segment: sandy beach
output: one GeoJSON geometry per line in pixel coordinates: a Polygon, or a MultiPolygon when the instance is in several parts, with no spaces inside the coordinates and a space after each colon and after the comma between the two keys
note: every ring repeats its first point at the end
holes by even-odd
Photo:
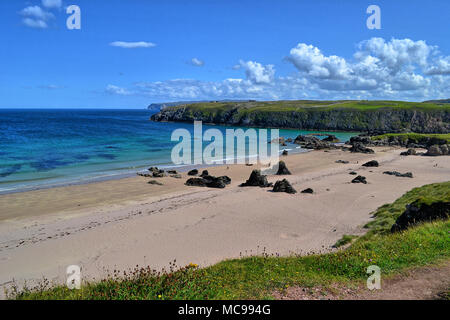
{"type": "Polygon", "coordinates": [[[157,268],[163,268],[176,259],[178,265],[194,263],[204,266],[224,259],[265,252],[283,254],[333,250],[331,246],[345,234],[364,234],[363,225],[371,219],[370,214],[380,206],[393,201],[410,189],[430,183],[448,181],[450,176],[450,164],[448,157],[400,156],[401,149],[378,147],[375,155],[345,152],[341,150],[315,151],[282,157],[291,171],[291,176],[268,176],[270,183],[286,177],[298,192],[294,195],[270,192],[271,188],[239,187],[257,166],[233,165],[208,168],[211,175],[228,175],[233,182],[224,189],[211,189],[185,186],[186,174],[180,179],[169,177],[157,179],[165,185],[151,185],[147,183],[150,178],[138,177],[4,195],[0,195],[0,286],[5,287],[14,279],[19,283],[45,278],[64,283],[66,266],[81,265],[84,279],[97,279],[106,275],[106,270],[125,269],[147,265],[157,268]],[[367,177],[368,184],[352,184],[350,170],[367,177]],[[413,172],[414,178],[404,178],[386,175],[382,171],[413,172]],[[369,168],[360,165],[372,159],[380,161],[380,167],[369,168]],[[300,190],[314,188],[314,194],[301,194],[300,190]],[[336,160],[348,160],[348,164],[336,163],[336,160]]]}

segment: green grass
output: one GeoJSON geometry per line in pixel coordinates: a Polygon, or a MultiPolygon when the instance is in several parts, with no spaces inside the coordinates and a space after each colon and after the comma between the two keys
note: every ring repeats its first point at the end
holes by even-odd
{"type": "Polygon", "coordinates": [[[422,202],[430,204],[430,203],[440,201],[450,201],[450,181],[448,182],[431,184],[416,188],[413,189],[408,192],[391,204],[386,204],[377,209],[373,216],[376,218],[364,226],[369,229],[368,236],[375,234],[387,234],[397,218],[403,213],[406,205],[420,199],[422,202]]]}
{"type": "Polygon", "coordinates": [[[397,137],[402,140],[406,141],[408,140],[413,143],[421,143],[425,140],[427,140],[431,138],[439,142],[440,139],[443,142],[450,143],[450,133],[444,134],[429,134],[409,133],[388,133],[390,134],[385,134],[372,137],[371,139],[374,140],[393,139],[391,138],[397,137]]]}
{"type": "Polygon", "coordinates": [[[206,268],[200,269],[195,265],[187,266],[179,270],[160,273],[148,269],[137,269],[128,273],[114,273],[105,280],[95,283],[87,283],[79,290],[69,290],[64,286],[49,287],[47,283],[32,289],[24,289],[11,293],[18,299],[254,299],[270,299],[272,292],[296,285],[306,287],[321,286],[326,287],[334,283],[354,286],[361,283],[367,279],[366,268],[374,264],[380,267],[383,275],[391,275],[406,269],[446,261],[450,258],[450,221],[439,221],[423,224],[398,233],[392,234],[387,232],[395,219],[404,211],[405,205],[421,198],[434,199],[446,202],[450,189],[450,182],[446,182],[413,189],[391,204],[380,207],[375,213],[374,221],[368,224],[369,233],[355,240],[348,249],[326,254],[310,254],[306,256],[298,256],[278,257],[265,254],[238,259],[227,260],[206,268]]]}
{"type": "Polygon", "coordinates": [[[359,236],[351,235],[343,235],[342,238],[337,241],[334,245],[335,248],[338,248],[348,244],[352,242],[352,241],[358,237],[359,236]]]}
{"type": "Polygon", "coordinates": [[[259,112],[286,112],[295,111],[299,112],[304,111],[320,111],[346,109],[351,109],[361,111],[371,111],[385,108],[392,109],[413,109],[426,111],[427,110],[450,110],[450,106],[433,103],[394,101],[385,101],[345,100],[329,101],[307,100],[285,100],[283,101],[264,101],[242,102],[208,102],[169,107],[166,109],[188,108],[192,113],[199,112],[211,115],[237,108],[241,114],[259,112]]]}

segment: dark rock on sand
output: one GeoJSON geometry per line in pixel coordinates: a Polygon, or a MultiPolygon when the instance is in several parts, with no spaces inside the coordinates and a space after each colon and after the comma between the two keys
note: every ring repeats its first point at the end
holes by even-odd
{"type": "Polygon", "coordinates": [[[189,176],[193,176],[198,174],[200,172],[196,169],[193,169],[189,171],[188,174],[189,176]]]}
{"type": "Polygon", "coordinates": [[[288,169],[284,161],[279,161],[278,167],[278,171],[277,171],[276,175],[291,175],[291,173],[288,169]]]}
{"type": "Polygon", "coordinates": [[[231,183],[231,179],[229,177],[225,176],[216,177],[208,175],[200,178],[191,178],[186,181],[186,185],[191,186],[205,187],[216,188],[225,188],[225,186],[231,183]]]}
{"type": "Polygon", "coordinates": [[[402,173],[395,171],[386,171],[384,172],[383,173],[383,174],[392,175],[399,177],[404,177],[413,178],[413,174],[410,172],[402,173]]]}
{"type": "Polygon", "coordinates": [[[303,148],[310,149],[320,150],[325,149],[336,148],[334,145],[329,142],[325,141],[313,136],[309,136],[299,135],[294,141],[295,144],[300,144],[303,148]]]}
{"type": "Polygon", "coordinates": [[[162,170],[158,171],[160,172],[153,172],[153,177],[158,178],[165,177],[166,175],[166,173],[162,170]]]}
{"type": "Polygon", "coordinates": [[[209,176],[209,174],[208,170],[203,170],[200,176],[201,177],[209,176]]]}
{"type": "Polygon", "coordinates": [[[152,180],[148,181],[148,184],[157,185],[162,185],[164,184],[160,182],[155,180],[152,180]]]}
{"type": "Polygon", "coordinates": [[[337,163],[348,164],[349,162],[350,161],[342,160],[336,160],[335,163],[337,163]]]}
{"type": "Polygon", "coordinates": [[[404,156],[415,155],[417,154],[415,149],[411,148],[407,149],[409,150],[400,153],[400,155],[404,156]]]}
{"type": "Polygon", "coordinates": [[[180,179],[182,178],[182,175],[180,174],[171,174],[170,177],[180,179]]]}
{"type": "Polygon", "coordinates": [[[350,175],[357,175],[357,172],[353,171],[349,172],[350,175]]]}
{"type": "Polygon", "coordinates": [[[351,183],[360,183],[367,184],[366,177],[358,175],[358,176],[351,181],[351,183]]]}
{"type": "Polygon", "coordinates": [[[167,173],[170,174],[178,174],[177,170],[168,170],[167,173]]]}
{"type": "Polygon", "coordinates": [[[185,184],[188,186],[195,186],[202,187],[206,187],[206,181],[202,178],[189,178],[186,182],[185,184]]]}
{"type": "Polygon", "coordinates": [[[398,218],[395,223],[391,228],[391,232],[396,232],[404,230],[408,228],[413,225],[417,224],[421,222],[427,222],[436,220],[441,219],[448,219],[450,214],[450,202],[440,201],[429,204],[419,199],[412,203],[406,206],[406,210],[398,218]]]}
{"type": "Polygon", "coordinates": [[[250,186],[269,187],[273,185],[272,183],[268,183],[266,175],[262,175],[260,170],[254,169],[256,170],[253,170],[248,180],[240,185],[241,187],[250,186]]]}
{"type": "Polygon", "coordinates": [[[138,172],[137,174],[138,176],[147,177],[153,177],[153,174],[145,173],[138,172]]]}
{"type": "Polygon", "coordinates": [[[301,193],[313,194],[314,192],[312,188],[309,188],[302,190],[301,193]]]}
{"type": "Polygon", "coordinates": [[[336,143],[340,141],[335,135],[328,135],[327,137],[322,140],[328,142],[332,143],[336,143]]]}
{"type": "Polygon", "coordinates": [[[367,167],[378,167],[379,165],[378,161],[374,160],[372,160],[363,164],[362,165],[362,166],[367,167]]]}
{"type": "Polygon", "coordinates": [[[433,145],[429,147],[427,152],[424,154],[427,156],[436,156],[449,155],[450,145],[448,144],[444,144],[440,145],[433,145]]]}
{"type": "Polygon", "coordinates": [[[283,156],[287,156],[288,155],[288,151],[287,150],[283,150],[282,155],[283,156]]]}
{"type": "Polygon", "coordinates": [[[273,192],[285,192],[290,194],[294,194],[297,192],[292,186],[286,179],[282,179],[284,180],[278,181],[276,182],[273,189],[273,192]]]}
{"type": "Polygon", "coordinates": [[[349,151],[353,153],[366,153],[371,154],[375,153],[374,150],[371,149],[366,147],[362,144],[360,143],[355,143],[357,144],[353,144],[349,151]]]}

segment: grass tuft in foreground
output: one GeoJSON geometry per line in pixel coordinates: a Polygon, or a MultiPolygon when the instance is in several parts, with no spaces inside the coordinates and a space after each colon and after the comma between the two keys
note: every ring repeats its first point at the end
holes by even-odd
{"type": "Polygon", "coordinates": [[[389,275],[407,269],[450,259],[450,221],[439,221],[423,224],[395,234],[387,233],[393,222],[404,210],[405,206],[421,196],[443,201],[449,192],[450,182],[446,182],[413,189],[391,204],[383,206],[376,211],[374,221],[368,224],[370,231],[365,235],[355,240],[348,249],[326,254],[312,254],[305,256],[276,257],[265,255],[224,261],[212,266],[200,269],[196,265],[191,264],[176,271],[163,272],[159,273],[148,268],[136,269],[129,273],[115,273],[110,277],[97,283],[87,283],[79,290],[70,290],[63,286],[50,287],[46,285],[31,289],[15,290],[10,294],[10,298],[25,299],[208,299],[260,299],[271,298],[272,292],[296,285],[304,287],[321,286],[325,287],[337,282],[346,285],[357,285],[367,278],[366,270],[369,265],[376,265],[380,267],[383,275],[389,275]]]}

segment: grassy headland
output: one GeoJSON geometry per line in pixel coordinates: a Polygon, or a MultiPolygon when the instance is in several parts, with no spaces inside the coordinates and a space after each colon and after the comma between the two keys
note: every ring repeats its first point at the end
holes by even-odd
{"type": "Polygon", "coordinates": [[[96,283],[85,283],[80,290],[70,290],[63,286],[50,287],[45,282],[38,288],[21,290],[12,295],[18,299],[234,299],[271,298],[271,293],[292,286],[312,287],[317,286],[328,286],[334,283],[340,283],[344,285],[356,285],[362,283],[367,277],[366,270],[369,265],[376,265],[380,267],[383,275],[393,275],[405,269],[445,261],[450,258],[450,239],[448,235],[450,221],[439,221],[423,224],[398,233],[390,234],[389,230],[394,221],[405,210],[405,205],[420,199],[428,201],[449,201],[450,182],[427,185],[413,189],[392,203],[384,205],[374,212],[374,220],[367,224],[368,233],[354,241],[347,249],[325,254],[312,253],[306,256],[298,256],[280,257],[263,253],[262,255],[224,261],[212,266],[200,269],[194,263],[178,270],[173,269],[162,273],[146,268],[133,270],[127,273],[115,272],[108,278],[96,283]]]}
{"type": "Polygon", "coordinates": [[[152,116],[153,121],[183,121],[190,122],[197,120],[209,123],[246,126],[308,129],[323,130],[372,131],[377,130],[385,132],[396,132],[409,131],[423,133],[448,133],[450,129],[450,105],[433,103],[393,101],[360,101],[350,100],[328,101],[299,100],[295,101],[266,101],[230,102],[211,102],[188,104],[164,108],[161,112],[152,116]]]}

